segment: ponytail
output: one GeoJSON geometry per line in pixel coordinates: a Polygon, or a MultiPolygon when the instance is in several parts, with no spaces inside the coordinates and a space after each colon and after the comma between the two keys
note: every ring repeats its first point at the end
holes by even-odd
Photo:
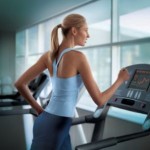
{"type": "Polygon", "coordinates": [[[51,38],[51,56],[52,62],[54,60],[57,54],[59,48],[59,44],[58,33],[58,29],[61,28],[61,24],[60,24],[55,27],[54,28],[52,31],[51,38]]]}
{"type": "Polygon", "coordinates": [[[78,28],[82,27],[85,22],[86,24],[86,20],[82,15],[78,14],[71,14],[67,16],[66,16],[63,21],[62,24],[60,24],[53,28],[55,29],[52,30],[51,39],[51,57],[52,61],[55,59],[59,49],[59,44],[58,33],[58,29],[60,28],[62,29],[62,33],[63,37],[66,37],[72,27],[74,27],[78,28]]]}

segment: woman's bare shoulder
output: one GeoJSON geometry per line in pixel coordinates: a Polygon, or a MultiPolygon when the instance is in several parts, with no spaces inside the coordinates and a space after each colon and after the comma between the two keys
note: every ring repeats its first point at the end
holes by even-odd
{"type": "Polygon", "coordinates": [[[46,52],[42,54],[41,58],[44,62],[48,62],[51,61],[51,52],[50,51],[46,51],[46,52]]]}
{"type": "Polygon", "coordinates": [[[80,59],[85,57],[85,55],[82,51],[76,50],[72,50],[71,52],[72,56],[75,56],[75,58],[80,59]]]}
{"type": "Polygon", "coordinates": [[[50,51],[45,51],[47,52],[44,52],[42,56],[45,57],[50,57],[51,53],[50,51]]]}

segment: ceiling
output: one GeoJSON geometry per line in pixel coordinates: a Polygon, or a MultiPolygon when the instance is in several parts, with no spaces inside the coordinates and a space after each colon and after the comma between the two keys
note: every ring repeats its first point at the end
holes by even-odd
{"type": "Polygon", "coordinates": [[[61,13],[79,5],[89,1],[89,0],[45,0],[0,0],[0,31],[6,32],[14,32],[35,24],[39,22],[43,21],[51,17],[61,13]]]}

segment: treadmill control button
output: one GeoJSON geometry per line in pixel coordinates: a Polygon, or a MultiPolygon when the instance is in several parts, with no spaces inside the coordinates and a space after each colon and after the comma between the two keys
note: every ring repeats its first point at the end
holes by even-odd
{"type": "Polygon", "coordinates": [[[139,92],[137,91],[134,96],[135,100],[137,97],[139,92]]]}
{"type": "Polygon", "coordinates": [[[131,91],[130,89],[127,93],[127,97],[129,97],[131,91]]]}
{"type": "Polygon", "coordinates": [[[133,91],[131,91],[129,97],[131,98],[133,94],[133,91]]]}
{"type": "Polygon", "coordinates": [[[140,98],[141,94],[141,92],[139,92],[137,98],[138,100],[140,98]]]}

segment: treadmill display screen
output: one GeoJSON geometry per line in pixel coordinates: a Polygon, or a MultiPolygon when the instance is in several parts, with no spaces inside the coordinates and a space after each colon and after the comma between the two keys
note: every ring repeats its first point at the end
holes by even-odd
{"type": "Polygon", "coordinates": [[[129,88],[138,89],[146,91],[148,89],[150,82],[150,71],[148,70],[136,70],[134,75],[129,85],[129,88]]]}

